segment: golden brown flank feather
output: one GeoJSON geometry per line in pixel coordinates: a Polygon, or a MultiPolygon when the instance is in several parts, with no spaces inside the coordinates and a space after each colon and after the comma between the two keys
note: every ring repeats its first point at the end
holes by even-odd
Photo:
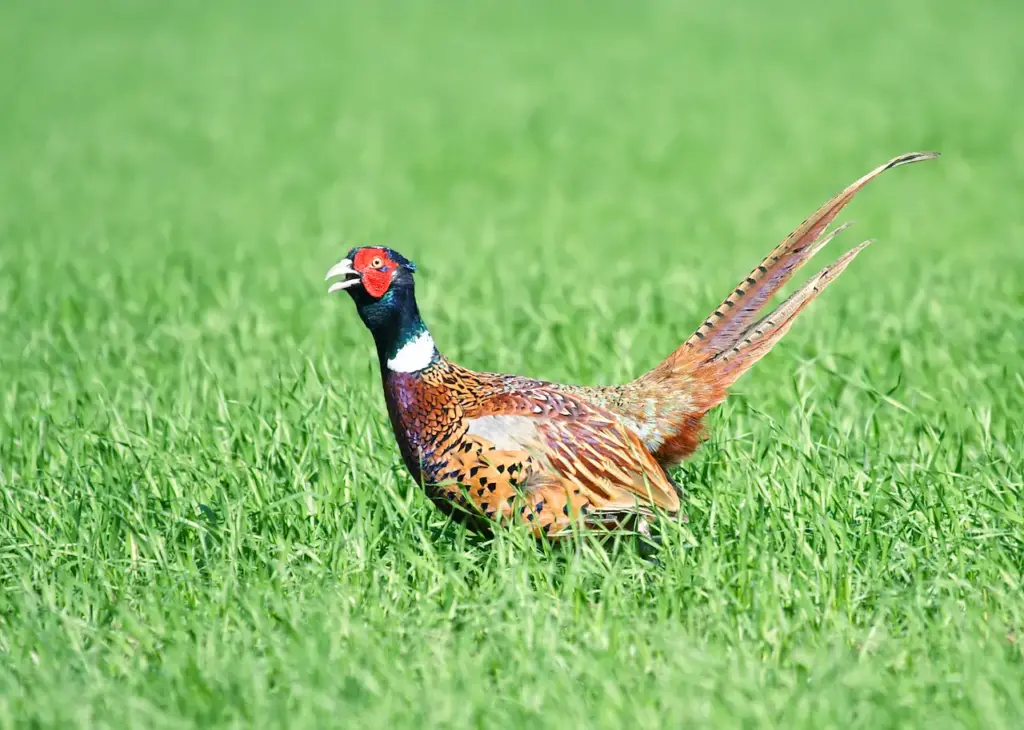
{"type": "MultiPolygon", "coordinates": [[[[537,532],[557,537],[580,515],[585,524],[615,522],[624,514],[652,514],[652,506],[675,514],[679,509],[679,493],[637,435],[610,413],[538,383],[463,403],[465,431],[439,470],[445,477],[440,484],[442,497],[474,509],[491,520],[511,519],[528,523],[537,532]]],[[[475,373],[466,377],[486,381],[488,375],[475,373]]]]}

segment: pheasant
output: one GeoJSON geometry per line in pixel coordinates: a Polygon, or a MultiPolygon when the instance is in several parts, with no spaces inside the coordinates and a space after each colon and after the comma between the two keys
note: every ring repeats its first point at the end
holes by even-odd
{"type": "Polygon", "coordinates": [[[537,537],[564,538],[572,527],[649,530],[659,515],[680,516],[682,492],[670,475],[670,470],[697,450],[703,438],[702,421],[707,412],[725,399],[729,387],[783,337],[799,313],[845,270],[871,240],[862,243],[819,272],[771,312],[758,317],[768,301],[799,268],[846,226],[824,231],[860,189],[883,172],[894,167],[937,157],[935,153],[908,153],[892,159],[851,184],[802,223],[727,295],[691,336],[655,368],[629,383],[610,387],[589,387],[552,383],[516,375],[478,372],[460,366],[440,354],[416,304],[413,274],[417,266],[396,251],[385,247],[357,247],[328,271],[329,292],[347,291],[376,343],[388,415],[406,468],[441,510],[476,531],[489,533],[499,523],[523,525],[537,537]]]}

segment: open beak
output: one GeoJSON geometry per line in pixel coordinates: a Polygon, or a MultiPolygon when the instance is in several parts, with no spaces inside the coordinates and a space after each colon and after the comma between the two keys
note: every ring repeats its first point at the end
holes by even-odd
{"type": "Polygon", "coordinates": [[[325,280],[329,280],[338,277],[346,277],[341,280],[335,282],[328,288],[328,293],[331,293],[349,288],[361,282],[359,274],[353,269],[351,259],[345,258],[332,267],[327,273],[325,280]]]}

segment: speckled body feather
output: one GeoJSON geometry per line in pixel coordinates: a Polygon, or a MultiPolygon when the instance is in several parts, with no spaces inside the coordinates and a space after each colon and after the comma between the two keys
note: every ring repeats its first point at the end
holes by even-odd
{"type": "Polygon", "coordinates": [[[925,152],[899,156],[856,181],[805,221],[746,277],[688,340],[657,367],[630,383],[603,389],[548,383],[520,376],[475,372],[449,361],[436,350],[416,307],[412,277],[415,267],[397,252],[382,248],[355,249],[327,275],[346,277],[330,290],[348,289],[377,344],[388,411],[401,454],[410,473],[440,509],[480,531],[507,520],[528,525],[537,535],[562,536],[573,524],[613,528],[680,512],[680,491],[667,472],[699,447],[704,414],[724,399],[729,386],[779,341],[802,309],[830,284],[868,243],[859,245],[813,277],[771,313],[755,319],[774,293],[839,230],[823,235],[830,222],[865,184],[890,168],[936,156],[925,152]]]}
{"type": "Polygon", "coordinates": [[[384,372],[385,396],[392,425],[406,466],[434,502],[445,511],[479,529],[487,529],[489,521],[508,519],[525,521],[544,533],[559,533],[578,515],[586,522],[617,523],[622,515],[648,512],[651,504],[673,513],[679,510],[678,491],[635,431],[625,426],[617,415],[597,405],[585,389],[556,385],[517,376],[472,372],[438,356],[418,374],[384,372]]]}

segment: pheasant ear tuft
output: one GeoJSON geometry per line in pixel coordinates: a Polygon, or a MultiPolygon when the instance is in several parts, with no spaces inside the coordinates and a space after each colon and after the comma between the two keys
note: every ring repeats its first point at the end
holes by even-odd
{"type": "Polygon", "coordinates": [[[418,269],[416,265],[401,254],[391,249],[387,249],[387,252],[390,259],[398,264],[403,268],[411,272],[415,272],[418,269]]]}

